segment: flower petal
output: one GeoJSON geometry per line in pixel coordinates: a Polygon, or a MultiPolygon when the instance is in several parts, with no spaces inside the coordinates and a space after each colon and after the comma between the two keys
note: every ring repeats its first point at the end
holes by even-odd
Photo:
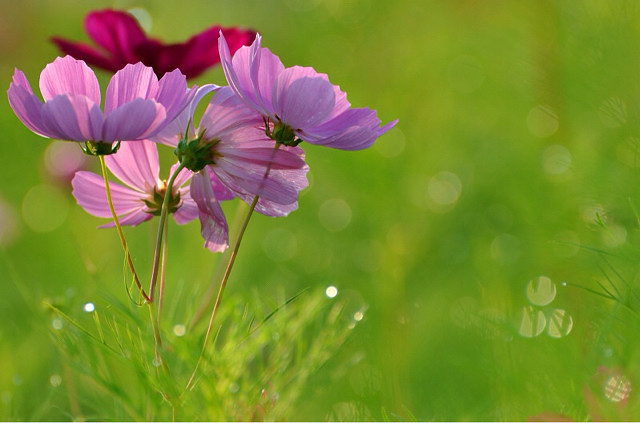
{"type": "Polygon", "coordinates": [[[220,180],[213,170],[209,172],[207,172],[209,176],[211,185],[213,189],[216,198],[219,201],[231,200],[235,198],[234,193],[225,186],[220,180]]]}
{"type": "Polygon", "coordinates": [[[188,78],[196,77],[210,67],[220,63],[218,47],[218,39],[221,30],[229,41],[230,50],[232,54],[241,46],[250,44],[255,37],[255,32],[243,30],[236,28],[222,28],[218,26],[213,26],[194,36],[182,43],[165,45],[155,40],[150,40],[137,46],[137,51],[145,63],[152,65],[157,74],[160,75],[178,68],[188,78]]]}
{"type": "Polygon", "coordinates": [[[142,193],[150,195],[158,183],[159,171],[158,151],[155,143],[148,140],[142,140],[138,141],[123,141],[117,153],[105,156],[105,162],[110,171],[119,179],[131,187],[135,188],[142,193]]]}
{"type": "Polygon", "coordinates": [[[397,120],[388,123],[380,128],[380,121],[375,110],[371,110],[367,108],[354,108],[346,111],[332,119],[302,134],[297,135],[305,141],[314,144],[345,150],[358,150],[370,147],[375,141],[380,136],[392,128],[399,121],[397,120]]]}
{"type": "Polygon", "coordinates": [[[128,64],[111,78],[106,91],[105,100],[105,116],[108,117],[111,112],[121,106],[138,98],[147,99],[155,98],[158,93],[159,87],[158,80],[152,68],[144,66],[141,62],[134,65],[128,64]]]}
{"type": "Polygon", "coordinates": [[[100,141],[103,124],[104,120],[99,106],[86,97],[82,96],[76,96],[58,95],[53,99],[45,103],[42,109],[42,120],[49,133],[55,134],[55,138],[82,142],[83,141],[93,140],[100,141]]]}
{"type": "MultiPolygon", "coordinates": [[[[232,160],[223,157],[216,162],[216,166],[212,168],[223,184],[224,184],[238,196],[242,198],[252,197],[258,195],[265,200],[285,205],[297,201],[299,189],[290,183],[287,179],[282,177],[282,173],[275,171],[267,173],[265,166],[252,164],[244,162],[232,160]]],[[[309,169],[306,167],[298,171],[306,172],[309,169]]]]}
{"type": "Polygon", "coordinates": [[[165,74],[160,80],[158,84],[158,92],[156,97],[156,101],[164,106],[167,112],[166,120],[170,121],[174,119],[189,106],[189,102],[197,92],[193,91],[189,97],[188,94],[190,91],[187,86],[186,77],[177,69],[173,71],[165,74]]]}
{"type": "Polygon", "coordinates": [[[278,57],[266,48],[261,48],[261,38],[258,33],[251,47],[244,46],[237,50],[232,58],[227,44],[224,35],[220,35],[219,44],[221,62],[226,78],[230,86],[236,94],[251,107],[255,109],[264,116],[273,116],[274,112],[272,99],[274,82],[280,73],[284,70],[284,66],[278,57]]]}
{"type": "MultiPolygon", "coordinates": [[[[199,131],[204,131],[207,138],[222,138],[228,133],[244,126],[254,126],[262,124],[263,120],[261,116],[253,109],[249,107],[228,87],[220,87],[207,107],[201,119],[199,127],[199,131]]],[[[257,131],[264,137],[264,130],[257,131]]]]}
{"type": "Polygon", "coordinates": [[[198,207],[196,203],[191,197],[189,193],[189,186],[183,188],[179,191],[181,199],[181,203],[179,207],[173,214],[174,220],[180,225],[185,224],[193,220],[199,216],[199,211],[198,207]]]}
{"type": "MultiPolygon", "coordinates": [[[[270,178],[279,181],[291,187],[299,193],[300,191],[308,186],[308,181],[306,175],[308,167],[296,170],[274,170],[270,172],[270,178]]],[[[285,216],[298,208],[297,196],[296,201],[286,204],[282,204],[262,198],[260,198],[256,206],[255,210],[264,215],[275,217],[280,217],[285,216]]],[[[238,197],[249,204],[253,201],[254,196],[246,193],[238,193],[238,197]]]]}
{"type": "Polygon", "coordinates": [[[146,100],[139,98],[119,107],[111,112],[105,120],[102,137],[103,142],[109,142],[127,140],[137,140],[146,138],[148,133],[154,129],[161,122],[165,119],[165,113],[164,108],[153,100],[146,100]]]}
{"type": "MultiPolygon", "coordinates": [[[[188,169],[183,168],[176,177],[173,184],[173,190],[176,191],[189,180],[193,176],[193,172],[188,169]]],[[[180,163],[176,163],[170,167],[170,175],[172,175],[178,167],[180,163]]]]}
{"type": "MultiPolygon", "coordinates": [[[[146,212],[146,207],[141,207],[127,214],[118,217],[118,220],[121,226],[130,226],[134,227],[143,222],[152,219],[154,215],[146,212]]],[[[115,227],[115,222],[111,220],[111,222],[98,226],[99,229],[106,228],[115,227]]]]}
{"type": "Polygon", "coordinates": [[[196,87],[192,88],[195,92],[189,106],[184,109],[178,116],[166,125],[157,133],[150,138],[154,141],[175,147],[184,136],[189,125],[189,137],[195,137],[195,132],[193,129],[193,117],[195,109],[203,98],[207,94],[220,88],[219,86],[212,84],[208,84],[201,87],[196,87]]]}
{"type": "Polygon", "coordinates": [[[274,170],[279,169],[298,169],[303,168],[306,164],[304,160],[296,154],[285,150],[265,147],[242,148],[241,144],[227,143],[220,143],[217,152],[228,160],[249,165],[264,166],[266,172],[267,167],[274,170]]]}
{"type": "Polygon", "coordinates": [[[55,138],[57,134],[54,134],[48,131],[42,119],[42,110],[43,104],[38,97],[34,95],[30,86],[24,74],[20,70],[15,69],[13,79],[8,90],[8,96],[9,102],[13,110],[18,117],[30,130],[39,135],[46,137],[55,138]]]}
{"type": "Polygon", "coordinates": [[[205,247],[214,252],[220,252],[225,250],[228,246],[228,228],[226,220],[212,189],[209,178],[207,175],[208,170],[206,168],[192,177],[190,188],[190,192],[192,197],[198,205],[201,228],[201,233],[205,241],[205,247]]]}
{"type": "Polygon", "coordinates": [[[336,99],[334,87],[325,77],[321,76],[311,68],[306,68],[295,66],[283,71],[278,77],[273,87],[274,105],[275,113],[281,121],[296,129],[305,129],[317,125],[325,120],[334,110],[336,99]]]}
{"type": "MultiPolygon", "coordinates": [[[[97,217],[108,218],[112,217],[108,203],[103,178],[91,172],[83,171],[77,171],[72,181],[73,194],[78,204],[87,212],[97,217]]],[[[127,214],[144,207],[144,194],[116,183],[110,182],[109,185],[111,192],[114,209],[118,216],[127,214]]]]}
{"type": "Polygon", "coordinates": [[[88,67],[84,61],[77,60],[70,56],[66,56],[62,58],[59,57],[45,67],[40,76],[40,89],[46,103],[58,95],[82,95],[87,97],[95,104],[100,105],[101,99],[99,84],[94,72],[88,67]]]}
{"type": "Polygon", "coordinates": [[[112,72],[115,72],[123,67],[127,63],[121,63],[121,61],[116,58],[110,58],[103,52],[87,44],[72,42],[58,37],[54,37],[50,40],[55,43],[63,54],[71,56],[79,60],[85,61],[88,65],[92,65],[112,72]]]}
{"type": "Polygon", "coordinates": [[[148,39],[134,17],[125,12],[106,9],[108,10],[96,11],[89,13],[85,19],[85,28],[90,37],[99,45],[109,52],[113,61],[117,66],[115,70],[120,69],[128,63],[135,63],[139,61],[139,57],[136,53],[136,46],[148,39]]]}

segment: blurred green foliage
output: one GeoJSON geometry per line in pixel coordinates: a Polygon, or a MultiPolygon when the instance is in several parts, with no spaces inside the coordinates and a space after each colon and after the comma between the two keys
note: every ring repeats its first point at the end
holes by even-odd
{"type": "MultiPolygon", "coordinates": [[[[608,419],[640,419],[638,311],[640,100],[640,5],[633,0],[609,1],[334,0],[106,1],[4,2],[0,16],[0,83],[7,88],[15,66],[23,70],[35,88],[39,71],[58,54],[48,39],[54,35],[86,41],[81,20],[90,9],[143,7],[152,19],[150,33],[165,40],[181,40],[215,23],[251,27],[263,33],[263,42],[288,65],[314,66],[347,92],[352,105],[376,108],[383,121],[399,118],[401,123],[369,150],[350,153],[306,145],[311,185],[300,197],[300,209],[283,220],[254,216],[226,291],[216,345],[208,354],[190,406],[209,402],[211,409],[176,415],[183,419],[442,420],[608,419]],[[330,285],[338,288],[335,304],[352,304],[331,321],[332,304],[321,292],[330,285]],[[240,333],[275,309],[274,319],[241,344],[240,333]],[[545,286],[538,277],[547,276],[556,290],[549,304],[535,304],[545,286]],[[363,319],[350,330],[348,321],[360,310],[363,319]],[[307,288],[311,289],[284,308],[281,304],[307,288]],[[564,320],[554,323],[558,316],[571,316],[571,331],[564,320]]],[[[55,329],[61,317],[42,303],[53,304],[96,336],[100,336],[83,304],[95,302],[104,328],[113,304],[126,304],[120,249],[115,231],[94,229],[101,223],[75,205],[68,185],[53,179],[44,164],[49,142],[27,131],[4,101],[0,103],[0,127],[4,138],[0,174],[0,415],[3,420],[133,419],[172,418],[160,395],[147,387],[164,382],[135,377],[135,369],[148,367],[154,355],[144,309],[110,317],[149,360],[127,369],[127,360],[109,353],[72,324],[55,329]],[[139,330],[131,323],[138,312],[139,330]]],[[[185,367],[197,357],[202,324],[182,340],[171,336],[175,324],[187,324],[210,286],[218,257],[203,249],[196,222],[181,228],[171,222],[167,284],[169,311],[163,329],[175,348],[171,356],[185,367]]],[[[138,269],[150,262],[155,227],[149,223],[126,231],[138,269]]],[[[224,83],[222,72],[216,68],[193,82],[224,83]]],[[[231,221],[236,206],[224,205],[231,221]]]]}

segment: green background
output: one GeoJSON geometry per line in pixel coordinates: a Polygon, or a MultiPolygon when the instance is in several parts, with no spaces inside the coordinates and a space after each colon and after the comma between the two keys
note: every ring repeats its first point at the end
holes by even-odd
{"type": "MultiPolygon", "coordinates": [[[[50,36],[87,41],[81,21],[88,11],[109,7],[121,9],[144,8],[151,18],[150,35],[168,41],[181,41],[213,24],[250,27],[262,33],[264,43],[287,65],[312,66],[346,91],[353,106],[375,108],[383,122],[399,118],[399,124],[368,150],[352,153],[305,144],[311,186],[301,194],[299,210],[282,219],[255,216],[251,221],[224,299],[238,303],[255,294],[270,308],[306,288],[319,289],[334,286],[363,317],[289,410],[288,420],[526,420],[529,416],[622,419],[639,419],[637,282],[640,143],[640,7],[636,1],[309,0],[145,1],[3,1],[0,16],[0,86],[8,87],[15,66],[24,71],[37,93],[38,72],[58,55],[50,36]],[[528,337],[522,309],[540,311],[548,318],[556,308],[571,316],[573,325],[567,336],[553,337],[550,322],[538,336],[528,337]],[[550,305],[533,305],[526,286],[541,276],[549,277],[558,292],[550,305]],[[624,392],[622,401],[613,400],[609,388],[624,392]],[[346,364],[345,371],[331,378],[325,376],[346,364]]],[[[115,231],[95,229],[101,222],[76,206],[68,185],[52,177],[45,160],[51,141],[34,135],[19,122],[6,101],[0,101],[0,213],[0,418],[23,420],[70,419],[70,384],[83,378],[66,367],[67,358],[52,341],[51,315],[42,301],[66,305],[69,315],[81,315],[85,302],[105,303],[104,291],[126,303],[122,279],[122,253],[115,231]]],[[[195,305],[209,286],[218,257],[203,249],[197,222],[180,228],[171,222],[166,295],[178,292],[195,305]]],[[[138,267],[148,272],[155,227],[148,223],[126,231],[138,267]]],[[[218,67],[193,81],[197,84],[225,82],[218,67]]],[[[236,205],[224,205],[231,221],[236,205]]],[[[103,91],[109,75],[99,71],[103,91]]],[[[166,164],[172,159],[168,148],[162,152],[166,164]]]]}

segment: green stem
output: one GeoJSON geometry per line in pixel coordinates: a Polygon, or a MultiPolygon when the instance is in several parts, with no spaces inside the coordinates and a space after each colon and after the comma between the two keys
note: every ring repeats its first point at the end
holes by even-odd
{"type": "MultiPolygon", "coordinates": [[[[225,270],[210,318],[201,352],[195,367],[187,383],[186,391],[189,391],[193,386],[198,369],[205,352],[209,339],[211,335],[216,314],[230,274],[234,264],[244,233],[259,199],[259,195],[255,195],[253,200],[239,230],[232,253],[231,254],[225,270]]],[[[270,160],[257,192],[260,193],[265,183],[269,176],[271,169],[271,164],[275,157],[277,151],[280,147],[282,143],[276,142],[275,147],[272,152],[270,160]]]]}
{"type": "Polygon", "coordinates": [[[141,294],[147,302],[151,302],[153,298],[149,295],[147,295],[139,280],[133,264],[123,232],[114,208],[110,188],[104,156],[98,155],[101,166],[102,173],[104,181],[107,199],[110,210],[118,233],[129,267],[133,275],[136,284],[141,294]]]}
{"type": "Polygon", "coordinates": [[[151,323],[154,337],[155,345],[154,351],[155,355],[155,365],[162,365],[163,368],[167,375],[170,375],[168,366],[162,356],[160,352],[162,348],[162,344],[160,330],[154,316],[153,309],[153,302],[148,302],[151,323]]]}
{"type": "Polygon", "coordinates": [[[168,239],[168,220],[165,220],[165,234],[162,247],[162,257],[160,267],[160,282],[158,299],[157,322],[158,328],[162,327],[161,326],[161,315],[163,307],[164,292],[165,280],[165,274],[167,253],[168,239]]]}
{"type": "Polygon", "coordinates": [[[190,377],[187,383],[186,390],[190,390],[193,386],[194,381],[207,345],[212,332],[213,324],[216,314],[218,308],[230,274],[238,252],[243,236],[256,205],[258,201],[259,197],[255,196],[244,219],[236,240],[234,248],[229,258],[224,275],[222,279],[216,300],[211,315],[200,355],[196,364],[195,368],[190,377]]]}
{"type": "Polygon", "coordinates": [[[180,172],[185,166],[181,163],[171,176],[167,184],[163,200],[159,225],[154,254],[154,258],[152,271],[149,290],[149,296],[152,302],[155,287],[157,279],[160,259],[160,252],[162,249],[163,234],[168,213],[168,205],[172,190],[173,183],[180,172]]]}
{"type": "MultiPolygon", "coordinates": [[[[217,284],[212,283],[206,293],[199,307],[195,313],[189,325],[188,331],[191,332],[204,316],[206,312],[212,304],[216,296],[216,290],[217,284]]],[[[218,263],[212,282],[219,281],[222,279],[225,270],[224,263],[227,263],[231,254],[232,250],[228,249],[223,254],[218,263]]],[[[234,236],[239,232],[242,220],[236,217],[233,221],[233,226],[229,230],[229,234],[234,236]]],[[[239,201],[236,212],[233,216],[239,217],[249,205],[243,201],[239,201]]]]}

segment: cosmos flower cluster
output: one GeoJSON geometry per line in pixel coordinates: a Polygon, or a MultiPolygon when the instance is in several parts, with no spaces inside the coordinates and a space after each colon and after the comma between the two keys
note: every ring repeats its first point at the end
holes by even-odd
{"type": "MultiPolygon", "coordinates": [[[[236,198],[255,205],[256,211],[269,216],[285,216],[298,207],[298,193],[308,185],[306,175],[309,168],[300,144],[304,142],[344,150],[366,149],[398,122],[394,121],[382,126],[375,110],[351,107],[345,93],[326,76],[309,67],[285,67],[277,56],[261,45],[261,36],[250,31],[210,29],[175,48],[147,38],[131,17],[121,12],[103,11],[88,15],[87,30],[103,51],[55,38],[56,43],[69,55],[57,58],[41,72],[39,84],[43,102],[33,91],[24,73],[16,69],[8,91],[9,102],[18,118],[33,132],[44,137],[78,142],[89,155],[104,155],[107,167],[123,184],[110,183],[114,209],[122,225],[134,226],[159,215],[164,203],[179,225],[199,218],[206,248],[217,253],[228,247],[228,226],[219,202],[236,198]],[[228,85],[187,86],[187,79],[218,63],[222,65],[228,85]],[[158,144],[173,147],[177,160],[169,172],[173,179],[163,179],[159,171],[158,144]],[[97,77],[87,63],[115,72],[102,96],[97,77]],[[194,116],[198,104],[210,93],[214,93],[201,117],[194,116]],[[213,50],[210,45],[213,38],[218,43],[213,50]]],[[[103,178],[90,172],[78,171],[73,179],[73,193],[79,205],[92,215],[111,218],[103,178]]]]}

